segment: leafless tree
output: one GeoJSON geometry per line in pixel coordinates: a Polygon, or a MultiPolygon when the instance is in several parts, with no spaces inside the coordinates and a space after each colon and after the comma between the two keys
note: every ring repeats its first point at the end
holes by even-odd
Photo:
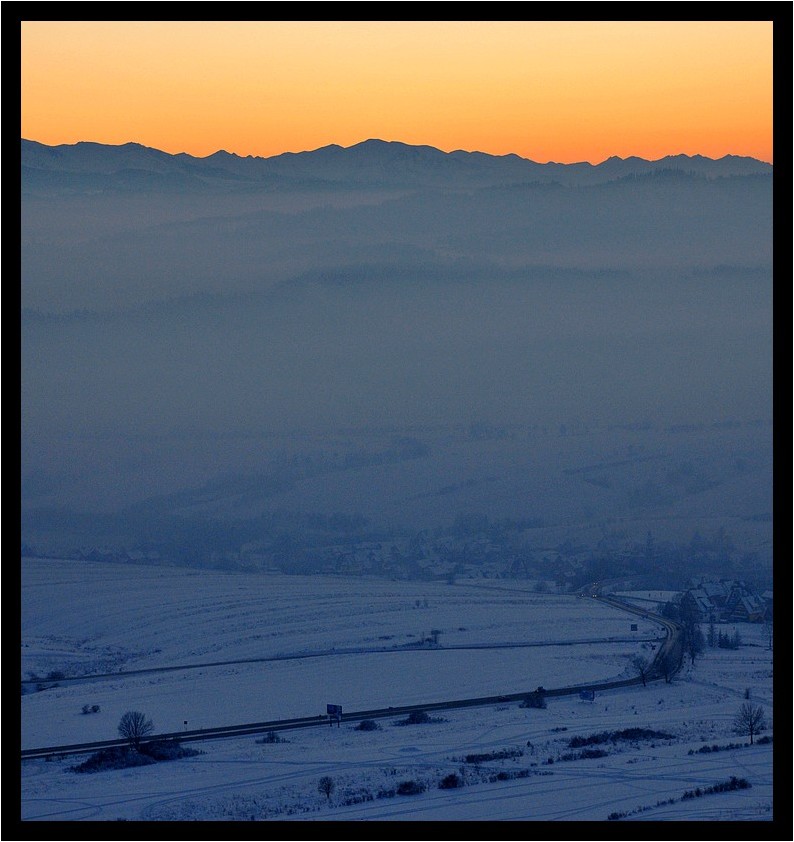
{"type": "Polygon", "coordinates": [[[679,659],[674,651],[668,651],[658,659],[658,667],[666,682],[670,684],[678,666],[679,659]]]}
{"type": "Polygon", "coordinates": [[[129,742],[131,746],[137,749],[139,746],[142,738],[153,732],[154,728],[152,721],[139,711],[127,711],[122,717],[119,723],[118,730],[119,734],[129,742]]]}
{"type": "Polygon", "coordinates": [[[741,706],[734,720],[734,729],[735,733],[749,735],[752,745],[754,736],[766,727],[764,710],[762,706],[755,706],[749,702],[745,702],[741,706]]]}
{"type": "Polygon", "coordinates": [[[648,658],[640,654],[636,654],[631,661],[632,666],[642,680],[643,686],[647,686],[646,682],[651,662],[650,662],[648,658]]]}
{"type": "Polygon", "coordinates": [[[323,776],[318,783],[318,790],[325,795],[330,802],[330,797],[335,788],[334,780],[329,776],[323,776]]]}

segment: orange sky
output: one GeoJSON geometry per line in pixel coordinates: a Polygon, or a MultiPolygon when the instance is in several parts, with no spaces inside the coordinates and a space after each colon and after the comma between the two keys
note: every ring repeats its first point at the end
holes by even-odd
{"type": "Polygon", "coordinates": [[[539,162],[599,162],[612,155],[657,159],[669,154],[746,155],[772,162],[772,21],[559,21],[22,21],[22,137],[53,145],[87,140],[112,144],[134,141],[163,150],[204,156],[218,150],[263,156],[312,149],[332,143],[348,146],[371,137],[496,154],[515,153],[539,162]]]}

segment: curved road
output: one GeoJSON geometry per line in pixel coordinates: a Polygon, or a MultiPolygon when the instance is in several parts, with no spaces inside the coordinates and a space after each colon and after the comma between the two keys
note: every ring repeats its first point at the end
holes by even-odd
{"type": "MultiPolygon", "coordinates": [[[[667,673],[677,672],[681,664],[680,627],[675,623],[647,610],[624,602],[612,596],[602,596],[600,583],[593,583],[580,591],[579,598],[593,598],[613,607],[656,622],[663,626],[667,633],[645,678],[646,682],[660,680],[665,673],[661,665],[669,658],[676,666],[667,673]]],[[[144,742],[173,739],[182,742],[224,738],[308,727],[329,723],[328,717],[320,716],[278,720],[154,735],[144,742]]],[[[359,711],[341,714],[341,721],[355,721],[400,716],[415,711],[433,711],[482,706],[525,699],[533,690],[529,689],[519,693],[359,711]]],[[[126,746],[128,741],[121,739],[69,745],[20,750],[22,759],[42,758],[92,752],[109,748],[126,746]]],[[[634,678],[542,690],[546,696],[560,696],[577,694],[584,690],[601,691],[639,684],[643,680],[638,676],[634,678]]],[[[182,666],[112,674],[105,677],[127,676],[142,672],[161,671],[191,668],[182,666]]],[[[326,652],[308,655],[285,656],[281,659],[307,657],[316,657],[320,654],[345,654],[345,650],[330,650],[326,652]]],[[[411,649],[390,649],[385,651],[411,651],[411,649]]],[[[540,644],[512,644],[518,646],[544,645],[540,644]]],[[[244,661],[274,660],[257,658],[244,661]]],[[[487,647],[447,647],[450,648],[485,648],[487,647]]],[[[72,681],[87,680],[85,676],[72,681]]],[[[90,676],[91,680],[105,676],[90,676]]]]}

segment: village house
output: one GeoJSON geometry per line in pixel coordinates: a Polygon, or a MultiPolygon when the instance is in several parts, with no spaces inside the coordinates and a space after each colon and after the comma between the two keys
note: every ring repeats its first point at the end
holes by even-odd
{"type": "Polygon", "coordinates": [[[764,601],[741,584],[737,583],[732,589],[726,601],[724,611],[724,618],[730,622],[763,622],[765,615],[765,605],[764,601]]]}
{"type": "Polygon", "coordinates": [[[681,600],[681,607],[684,612],[692,612],[702,622],[760,622],[764,620],[767,610],[765,600],[753,593],[744,583],[733,581],[711,581],[701,580],[696,586],[691,588],[684,593],[681,600]]]}

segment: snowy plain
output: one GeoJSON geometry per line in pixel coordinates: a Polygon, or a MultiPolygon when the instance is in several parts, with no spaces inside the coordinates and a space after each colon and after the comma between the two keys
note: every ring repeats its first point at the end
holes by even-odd
{"type": "MultiPolygon", "coordinates": [[[[217,572],[139,565],[25,558],[22,562],[21,679],[63,674],[50,688],[21,695],[22,748],[115,739],[123,711],[140,710],[153,720],[155,733],[323,714],[327,703],[341,704],[345,712],[518,692],[630,677],[632,655],[652,653],[664,634],[659,625],[573,594],[535,593],[531,582],[477,579],[452,584],[353,578],[217,572]],[[69,680],[99,673],[117,674],[78,681],[69,680]],[[97,713],[82,714],[85,705],[98,705],[97,713]],[[436,633],[437,645],[422,642],[436,633]]],[[[278,742],[263,743],[259,735],[189,743],[201,754],[145,767],[78,775],[70,769],[85,756],[21,762],[21,817],[23,822],[46,821],[595,821],[772,821],[772,744],[734,734],[734,715],[747,696],[766,711],[766,737],[772,735],[772,653],[761,625],[736,624],[744,644],[737,650],[710,648],[671,681],[601,692],[590,702],[576,696],[550,697],[546,709],[521,708],[516,702],[434,712],[435,722],[395,727],[400,717],[378,719],[379,730],[358,731],[355,722],[281,731],[278,742]],[[583,758],[570,739],[632,728],[650,729],[668,736],[602,743],[603,756],[583,758]],[[733,777],[748,780],[749,788],[683,799],[684,793],[717,785],[733,777]],[[317,790],[320,777],[331,776],[335,786],[330,798],[317,790]],[[463,786],[445,789],[438,784],[454,772],[463,786]],[[414,781],[418,794],[398,795],[401,783],[414,781]],[[704,745],[721,747],[720,751],[698,752],[704,745]],[[492,756],[467,762],[471,754],[492,756]]],[[[659,594],[624,594],[640,603],[659,594]]]]}

